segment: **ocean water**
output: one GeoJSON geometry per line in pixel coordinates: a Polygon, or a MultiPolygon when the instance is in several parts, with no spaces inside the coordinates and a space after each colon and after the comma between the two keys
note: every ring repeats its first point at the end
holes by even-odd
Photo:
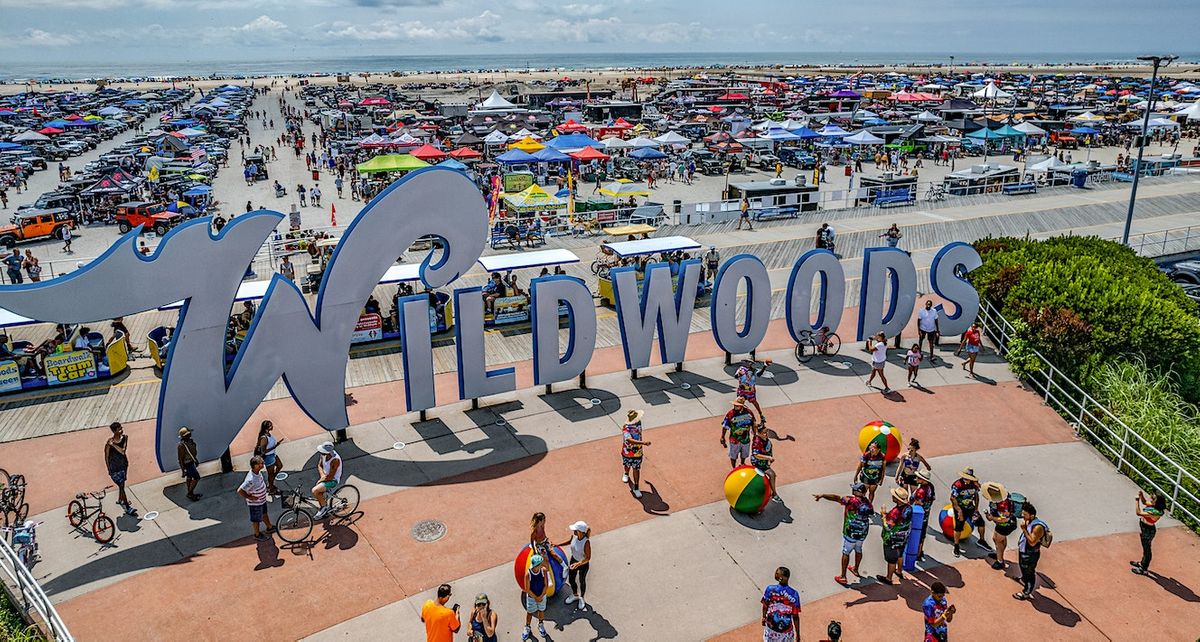
{"type": "MultiPolygon", "coordinates": [[[[560,69],[564,71],[591,69],[797,65],[871,66],[892,64],[949,65],[952,54],[956,65],[985,63],[994,64],[1110,64],[1136,62],[1133,53],[982,53],[794,52],[731,53],[727,52],[689,52],[679,53],[514,54],[476,55],[366,56],[331,58],[304,58],[250,61],[197,60],[173,62],[151,61],[136,62],[6,63],[0,71],[0,80],[160,77],[225,77],[308,74],[419,72],[424,71],[517,71],[529,69],[560,69]]],[[[1181,55],[1182,61],[1200,61],[1200,52],[1181,55]]]]}

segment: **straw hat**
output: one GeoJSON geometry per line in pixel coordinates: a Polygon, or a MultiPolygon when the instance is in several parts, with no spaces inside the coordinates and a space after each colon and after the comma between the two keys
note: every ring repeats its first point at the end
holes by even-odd
{"type": "Polygon", "coordinates": [[[925,469],[921,469],[916,472],[915,475],[917,478],[927,482],[931,481],[931,472],[925,469]]]}
{"type": "Polygon", "coordinates": [[[641,410],[630,410],[627,416],[629,423],[635,423],[640,422],[645,412],[641,410]]]}
{"type": "Polygon", "coordinates": [[[989,481],[984,483],[981,490],[982,494],[989,502],[998,503],[1008,498],[1009,494],[1003,485],[998,482],[989,481]]]}
{"type": "Polygon", "coordinates": [[[741,407],[745,405],[746,401],[744,397],[738,396],[730,403],[737,407],[741,407]]]}
{"type": "Polygon", "coordinates": [[[193,432],[187,427],[181,427],[178,432],[179,437],[182,438],[189,436],[193,432]]]}
{"type": "Polygon", "coordinates": [[[909,499],[909,490],[899,487],[892,489],[891,494],[893,500],[898,503],[908,503],[909,499]]]}
{"type": "Polygon", "coordinates": [[[962,479],[968,479],[966,480],[977,482],[978,478],[975,476],[973,468],[969,467],[966,467],[959,472],[959,477],[962,479]]]}

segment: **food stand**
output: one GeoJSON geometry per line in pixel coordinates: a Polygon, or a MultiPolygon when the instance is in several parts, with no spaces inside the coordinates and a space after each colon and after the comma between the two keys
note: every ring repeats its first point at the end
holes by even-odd
{"type": "MultiPolygon", "coordinates": [[[[702,248],[699,243],[690,238],[681,236],[672,236],[608,243],[602,245],[620,260],[635,260],[639,257],[647,255],[694,251],[702,248]]],[[[611,279],[607,272],[598,277],[598,292],[601,303],[615,308],[615,297],[611,279]]],[[[705,281],[698,285],[698,296],[697,305],[701,305],[698,298],[710,292],[711,285],[705,281]]],[[[645,276],[639,275],[639,293],[645,276]]],[[[678,279],[676,274],[672,286],[677,287],[678,279]]]]}

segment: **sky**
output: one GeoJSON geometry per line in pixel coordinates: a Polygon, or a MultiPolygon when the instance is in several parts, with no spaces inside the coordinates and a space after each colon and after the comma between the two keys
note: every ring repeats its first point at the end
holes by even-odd
{"type": "Polygon", "coordinates": [[[384,55],[661,52],[909,52],[984,53],[1132,53],[1193,52],[1199,49],[1200,0],[1005,0],[995,3],[935,0],[855,0],[848,2],[801,0],[495,0],[489,3],[470,0],[0,0],[0,60],[41,63],[230,60],[277,60],[384,55]]]}

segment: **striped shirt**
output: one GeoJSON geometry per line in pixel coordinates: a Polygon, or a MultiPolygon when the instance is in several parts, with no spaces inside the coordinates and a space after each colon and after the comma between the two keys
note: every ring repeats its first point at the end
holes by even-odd
{"type": "Polygon", "coordinates": [[[239,490],[245,492],[249,497],[245,498],[248,506],[260,506],[266,504],[267,486],[262,474],[251,471],[247,473],[244,482],[239,486],[239,490]]]}

